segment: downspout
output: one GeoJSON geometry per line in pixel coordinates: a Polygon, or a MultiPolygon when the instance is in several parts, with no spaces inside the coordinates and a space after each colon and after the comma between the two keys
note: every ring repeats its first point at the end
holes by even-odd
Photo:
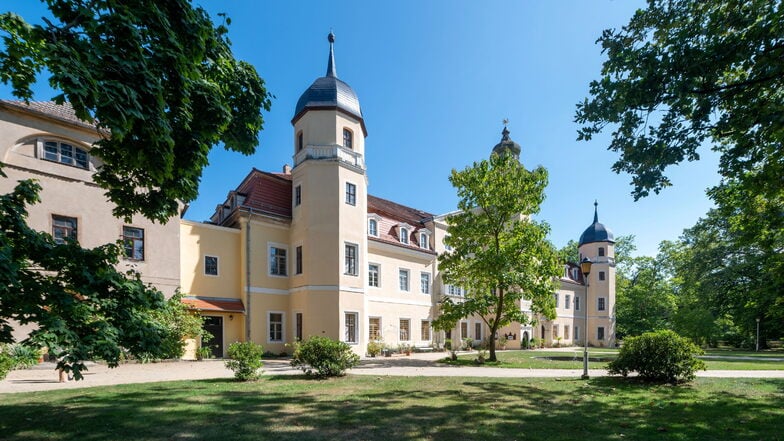
{"type": "Polygon", "coordinates": [[[245,326],[246,342],[251,342],[251,278],[250,280],[251,272],[251,223],[253,211],[249,209],[248,214],[248,219],[246,225],[246,305],[245,326]]]}

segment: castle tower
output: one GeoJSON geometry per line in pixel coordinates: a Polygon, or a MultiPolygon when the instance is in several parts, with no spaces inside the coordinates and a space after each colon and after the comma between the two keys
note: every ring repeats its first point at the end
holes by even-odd
{"type": "Polygon", "coordinates": [[[294,166],[292,170],[293,207],[290,242],[295,265],[291,282],[291,311],[296,324],[295,338],[306,338],[313,335],[326,336],[353,344],[357,353],[364,354],[365,344],[360,324],[365,323],[365,277],[367,241],[366,227],[367,207],[367,182],[364,157],[366,131],[358,98],[351,87],[337,77],[334,53],[334,34],[330,33],[328,39],[330,46],[326,75],[317,79],[299,98],[292,122],[294,129],[294,166]]]}
{"type": "MultiPolygon", "coordinates": [[[[587,256],[593,263],[588,279],[588,298],[586,303],[581,298],[581,308],[587,307],[588,323],[580,332],[587,332],[588,344],[592,346],[605,347],[615,347],[615,274],[614,237],[611,231],[598,221],[598,202],[594,202],[595,212],[593,222],[582,234],[579,240],[579,255],[580,261],[587,256]]],[[[583,341],[584,335],[580,335],[579,341],[583,341]]]]}

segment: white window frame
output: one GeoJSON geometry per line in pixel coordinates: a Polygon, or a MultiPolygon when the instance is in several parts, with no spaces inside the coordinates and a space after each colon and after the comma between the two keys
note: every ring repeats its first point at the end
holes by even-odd
{"type": "Polygon", "coordinates": [[[350,311],[344,311],[343,325],[344,329],[344,342],[350,345],[358,345],[360,340],[360,323],[359,321],[360,315],[358,311],[348,310],[350,311]],[[353,316],[354,320],[353,342],[349,337],[348,321],[347,320],[349,316],[353,316]]]}
{"type": "Polygon", "coordinates": [[[376,219],[370,218],[372,219],[368,219],[368,233],[369,235],[374,237],[378,237],[378,222],[376,219]]]}
{"type": "Polygon", "coordinates": [[[399,317],[398,337],[399,341],[404,342],[408,342],[412,341],[411,330],[411,318],[402,317],[400,319],[399,317]],[[407,339],[403,339],[401,335],[403,329],[402,324],[404,321],[408,323],[408,332],[407,339]]]}
{"type": "Polygon", "coordinates": [[[56,244],[64,244],[66,239],[68,238],[72,239],[78,242],[79,234],[79,218],[55,214],[51,214],[50,218],[51,220],[51,234],[56,244]],[[64,239],[59,239],[55,231],[62,229],[68,233],[62,236],[66,238],[64,239]],[[73,226],[56,225],[57,221],[70,223],[73,226]]]}
{"type": "Polygon", "coordinates": [[[420,272],[420,290],[422,294],[430,294],[431,292],[431,288],[432,277],[430,272],[420,272]],[[425,285],[425,279],[425,275],[427,279],[427,283],[425,285]]]}
{"type": "Polygon", "coordinates": [[[410,292],[411,278],[411,271],[406,268],[398,268],[398,291],[403,292],[410,292]],[[400,283],[402,282],[401,277],[404,272],[406,275],[406,285],[404,290],[400,283]]]}
{"type": "Polygon", "coordinates": [[[564,309],[571,309],[571,295],[569,294],[565,294],[564,303],[564,309]]]}
{"type": "Polygon", "coordinates": [[[269,310],[267,313],[267,327],[266,331],[267,343],[281,343],[285,342],[285,336],[286,316],[284,311],[269,310]],[[273,322],[271,320],[271,314],[281,314],[280,328],[280,332],[281,336],[280,340],[273,340],[271,330],[272,332],[271,326],[273,322]]]}
{"type": "Polygon", "coordinates": [[[88,148],[76,142],[54,138],[36,138],[36,149],[38,158],[42,160],[72,167],[83,170],[91,170],[91,157],[88,148]],[[57,152],[55,158],[49,158],[45,149],[46,143],[56,143],[57,152]],[[70,146],[72,149],[70,162],[63,161],[63,152],[62,145],[64,144],[70,146]],[[84,156],[84,166],[77,164],[77,155],[78,153],[84,156]]]}
{"type": "Polygon", "coordinates": [[[350,181],[345,181],[345,202],[347,205],[356,206],[358,197],[358,186],[354,183],[350,181]],[[348,190],[353,190],[353,192],[348,190]]]}
{"type": "Polygon", "coordinates": [[[123,249],[123,258],[130,261],[141,262],[145,261],[146,253],[146,238],[145,229],[143,228],[130,225],[122,225],[123,249]],[[137,258],[132,256],[128,256],[126,248],[126,242],[131,240],[132,244],[133,253],[136,249],[135,245],[137,241],[141,241],[141,258],[137,258]],[[141,237],[131,236],[126,236],[126,229],[130,230],[141,231],[141,237]]]}
{"type": "Polygon", "coordinates": [[[414,228],[410,225],[406,223],[398,223],[398,228],[399,242],[408,245],[410,244],[410,234],[414,228]]]}
{"type": "Polygon", "coordinates": [[[383,321],[381,316],[369,316],[368,319],[368,341],[379,340],[383,339],[382,329],[382,325],[383,321]],[[377,335],[375,339],[373,337],[371,334],[371,320],[375,320],[373,319],[378,320],[378,324],[377,335]]]}
{"type": "Polygon", "coordinates": [[[430,238],[431,234],[430,230],[426,229],[420,229],[418,232],[418,244],[420,248],[425,249],[430,249],[430,238]]]}
{"type": "Polygon", "coordinates": [[[289,249],[288,245],[278,243],[268,242],[267,247],[267,255],[266,259],[267,263],[267,273],[269,277],[282,278],[287,278],[290,272],[289,269],[290,256],[289,249]],[[272,255],[272,250],[273,248],[285,250],[285,274],[274,274],[272,270],[272,263],[271,259],[272,255]]]}
{"type": "Polygon", "coordinates": [[[432,329],[431,320],[427,319],[422,319],[420,322],[420,341],[427,342],[433,341],[432,340],[432,329]],[[426,336],[429,338],[425,338],[425,336],[422,331],[423,331],[425,325],[426,323],[428,335],[426,336]]]}
{"type": "Polygon", "coordinates": [[[341,145],[345,148],[351,150],[355,150],[353,149],[354,143],[354,131],[347,127],[343,127],[342,136],[343,134],[343,142],[341,145]],[[346,145],[346,141],[347,135],[348,133],[348,143],[351,145],[346,145]]]}
{"type": "Polygon", "coordinates": [[[381,272],[381,265],[376,263],[369,263],[368,266],[368,286],[371,288],[380,288],[381,272]],[[376,269],[376,280],[375,278],[376,285],[372,285],[370,282],[370,275],[372,274],[371,270],[371,266],[375,267],[376,269]]]}
{"type": "Polygon", "coordinates": [[[367,216],[368,225],[367,223],[368,232],[368,235],[374,237],[378,237],[380,236],[379,231],[379,226],[380,228],[382,217],[374,213],[370,213],[367,216]],[[376,230],[375,234],[371,234],[370,223],[372,221],[374,221],[376,225],[376,230]]]}
{"type": "Polygon", "coordinates": [[[344,275],[355,276],[359,276],[360,258],[360,252],[359,245],[355,243],[348,242],[344,242],[343,256],[344,266],[344,275]],[[348,259],[348,249],[353,247],[354,253],[354,260],[353,271],[350,271],[348,259]]]}
{"type": "Polygon", "coordinates": [[[219,256],[211,255],[206,255],[205,253],[203,261],[203,265],[204,275],[208,277],[219,277],[220,273],[220,261],[219,256]],[[209,274],[207,271],[207,259],[210,258],[214,258],[215,262],[216,274],[209,274]]]}

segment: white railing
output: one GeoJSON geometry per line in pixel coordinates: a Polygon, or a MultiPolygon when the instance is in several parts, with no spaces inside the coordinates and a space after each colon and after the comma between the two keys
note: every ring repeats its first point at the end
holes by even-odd
{"type": "Polygon", "coordinates": [[[295,166],[309,159],[326,160],[335,159],[352,165],[364,169],[363,159],[362,155],[337,144],[331,145],[308,145],[300,151],[294,157],[294,162],[295,166]]]}

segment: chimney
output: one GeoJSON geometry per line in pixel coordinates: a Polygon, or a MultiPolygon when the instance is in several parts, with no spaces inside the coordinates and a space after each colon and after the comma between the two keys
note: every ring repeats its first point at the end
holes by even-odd
{"type": "Polygon", "coordinates": [[[290,175],[292,169],[290,165],[286,164],[284,164],[282,172],[286,175],[290,175]]]}

